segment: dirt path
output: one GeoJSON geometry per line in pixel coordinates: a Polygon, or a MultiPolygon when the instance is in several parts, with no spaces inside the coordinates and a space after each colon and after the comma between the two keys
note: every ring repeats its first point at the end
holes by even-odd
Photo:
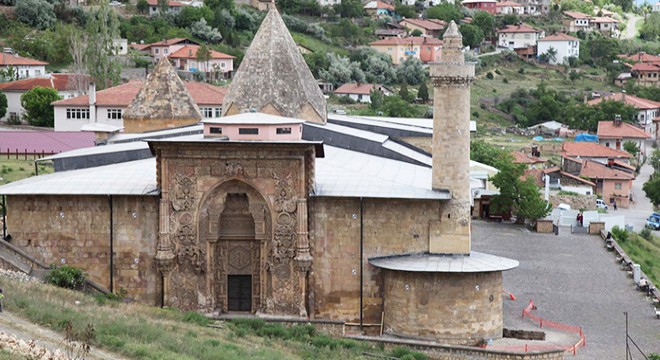
{"type": "MultiPolygon", "coordinates": [[[[26,343],[32,341],[40,347],[56,354],[53,359],[69,359],[65,355],[66,353],[64,336],[51,330],[29,322],[15,316],[5,310],[4,312],[0,313],[0,333],[14,336],[18,339],[18,343],[26,343]],[[61,354],[59,357],[57,353],[61,354]]],[[[91,352],[84,358],[102,360],[125,359],[120,356],[92,347],[91,352]]],[[[3,347],[8,346],[8,340],[6,336],[0,336],[1,346],[3,347]]]]}

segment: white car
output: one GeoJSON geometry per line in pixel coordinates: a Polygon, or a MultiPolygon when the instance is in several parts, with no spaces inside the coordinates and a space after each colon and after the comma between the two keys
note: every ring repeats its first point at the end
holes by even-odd
{"type": "Polygon", "coordinates": [[[114,0],[116,1],[112,1],[108,4],[111,6],[120,6],[121,4],[121,2],[114,0]]]}
{"type": "Polygon", "coordinates": [[[601,199],[596,199],[596,208],[601,209],[609,210],[608,209],[608,205],[601,199]]]}

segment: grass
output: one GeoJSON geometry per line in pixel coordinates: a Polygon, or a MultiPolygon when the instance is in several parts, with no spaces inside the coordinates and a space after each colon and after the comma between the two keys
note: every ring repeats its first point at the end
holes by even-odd
{"type": "Polygon", "coordinates": [[[323,53],[334,52],[339,55],[348,57],[350,53],[346,49],[331,45],[313,37],[308,35],[296,32],[291,32],[292,37],[296,43],[310,49],[311,50],[316,53],[323,53]]]}
{"type": "MultiPolygon", "coordinates": [[[[32,159],[24,160],[24,158],[19,155],[19,159],[15,159],[15,155],[9,156],[12,157],[8,160],[4,154],[2,159],[0,157],[0,185],[26,178],[35,175],[34,160],[32,159]]],[[[52,166],[47,164],[39,164],[39,173],[40,175],[53,172],[54,170],[52,166]]]]}
{"type": "Polygon", "coordinates": [[[643,238],[636,233],[628,232],[628,240],[618,242],[619,244],[634,263],[640,264],[642,270],[653,283],[657,285],[660,284],[660,238],[654,235],[650,241],[643,238]]]}
{"type": "MultiPolygon", "coordinates": [[[[390,356],[377,345],[341,338],[334,338],[317,332],[312,325],[298,325],[287,327],[281,324],[267,323],[259,319],[244,319],[220,323],[221,329],[206,327],[210,320],[199,314],[106,300],[97,301],[101,298],[44,284],[19,282],[8,278],[0,278],[0,287],[5,290],[5,304],[7,311],[40,325],[62,332],[69,321],[78,332],[92,324],[96,335],[91,345],[133,359],[309,359],[366,359],[364,352],[390,356]]],[[[416,359],[425,359],[425,354],[413,353],[416,359]]],[[[4,354],[0,353],[0,360],[4,359],[4,354]]]]}

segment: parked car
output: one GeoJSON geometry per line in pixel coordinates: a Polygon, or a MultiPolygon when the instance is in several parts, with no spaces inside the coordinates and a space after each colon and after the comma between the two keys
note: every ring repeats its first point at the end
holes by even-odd
{"type": "Polygon", "coordinates": [[[646,223],[646,227],[650,228],[654,230],[660,230],[660,213],[655,213],[655,212],[647,219],[646,223]]]}
{"type": "Polygon", "coordinates": [[[608,205],[601,199],[596,199],[596,208],[601,209],[609,210],[608,209],[608,205]]]}

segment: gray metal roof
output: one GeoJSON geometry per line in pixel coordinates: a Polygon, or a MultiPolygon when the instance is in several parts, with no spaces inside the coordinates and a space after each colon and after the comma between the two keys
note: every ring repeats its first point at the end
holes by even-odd
{"type": "Polygon", "coordinates": [[[234,124],[238,125],[249,124],[259,125],[266,124],[299,124],[304,123],[304,120],[288,117],[279,116],[255,112],[247,112],[249,113],[244,113],[216,118],[203,119],[201,123],[218,124],[234,124]]]}
{"type": "Polygon", "coordinates": [[[156,162],[155,158],[141,160],[77,170],[66,171],[32,177],[10,183],[0,187],[0,194],[5,195],[158,195],[156,179],[156,162]]]}
{"type": "Polygon", "coordinates": [[[202,134],[204,125],[200,124],[193,125],[169,129],[142,133],[119,133],[114,135],[107,140],[107,144],[116,143],[120,143],[140,141],[147,139],[173,137],[189,134],[202,134]]]}
{"type": "Polygon", "coordinates": [[[450,191],[436,191],[431,189],[431,169],[426,167],[390,159],[325,145],[325,158],[316,160],[316,181],[314,195],[328,197],[359,197],[382,198],[428,199],[448,200],[451,196],[450,191]]]}
{"type": "Polygon", "coordinates": [[[519,262],[515,260],[474,251],[471,251],[469,255],[459,254],[408,254],[380,257],[370,258],[369,263],[374,266],[390,270],[400,271],[421,272],[444,273],[463,273],[486,272],[503,271],[512,269],[518,266],[519,262]]]}
{"type": "Polygon", "coordinates": [[[88,156],[121,152],[133,150],[148,149],[148,144],[145,142],[140,141],[136,142],[124,143],[90,147],[73,150],[45,157],[36,161],[43,161],[77,157],[84,156],[88,156]]]}
{"type": "Polygon", "coordinates": [[[398,136],[425,135],[431,136],[433,132],[432,127],[433,123],[433,119],[424,119],[406,118],[408,119],[375,117],[353,116],[340,115],[328,113],[328,122],[334,123],[350,127],[356,127],[364,130],[385,133],[389,135],[394,135],[393,131],[402,134],[398,136]]]}

